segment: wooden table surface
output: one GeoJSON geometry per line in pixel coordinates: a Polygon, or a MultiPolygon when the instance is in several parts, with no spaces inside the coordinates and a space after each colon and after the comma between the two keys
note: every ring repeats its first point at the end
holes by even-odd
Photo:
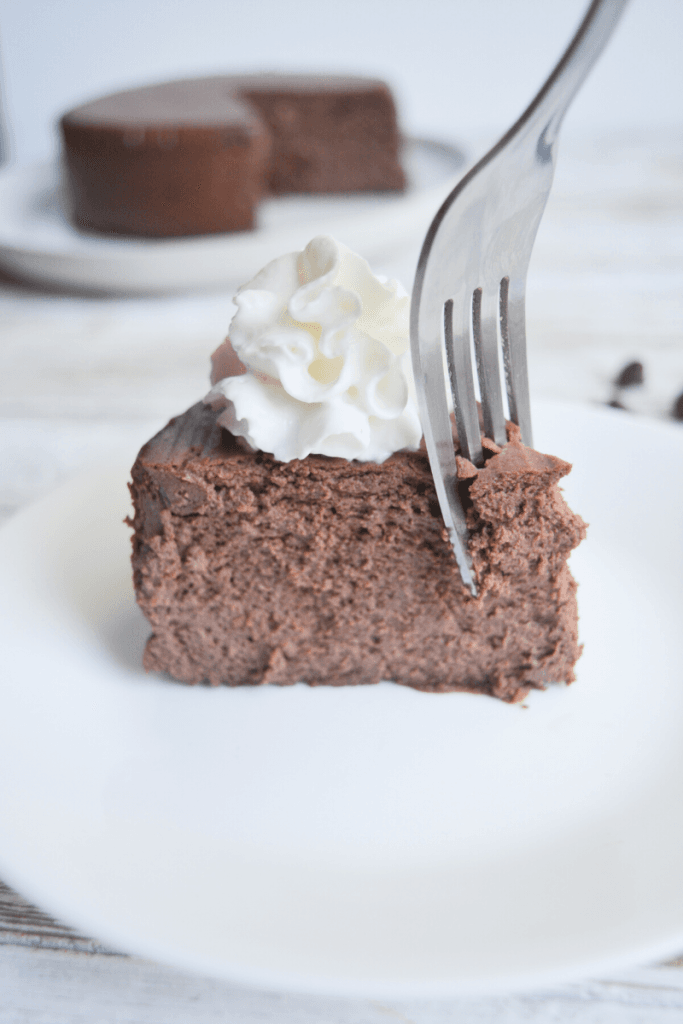
{"type": "MultiPolygon", "coordinates": [[[[528,289],[528,330],[532,393],[598,404],[618,398],[634,414],[670,418],[675,399],[683,392],[683,138],[664,132],[569,142],[561,150],[556,181],[535,249],[528,289]],[[614,375],[631,359],[644,363],[645,384],[616,394],[614,375]]],[[[209,354],[225,334],[232,312],[231,293],[144,299],[77,296],[41,290],[0,276],[0,521],[106,454],[131,449],[206,392],[209,354]]],[[[191,975],[105,948],[95,937],[81,935],[46,915],[0,883],[0,1024],[93,1024],[112,1021],[134,1024],[218,1021],[289,1024],[383,1024],[393,1020],[416,1024],[615,1022],[654,1024],[683,1020],[683,958],[664,965],[640,965],[618,977],[584,980],[535,993],[451,1001],[385,1003],[258,992],[191,975]]],[[[418,239],[405,252],[388,255],[380,269],[410,285],[419,245],[418,239]]]]}

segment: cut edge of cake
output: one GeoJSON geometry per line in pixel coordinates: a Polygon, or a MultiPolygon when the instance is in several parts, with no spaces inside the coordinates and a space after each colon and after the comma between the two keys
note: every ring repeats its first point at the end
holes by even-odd
{"type": "Polygon", "coordinates": [[[143,447],[132,470],[134,581],[137,599],[153,630],[144,655],[145,669],[164,672],[184,682],[235,685],[279,684],[342,685],[390,681],[431,692],[467,690],[518,703],[533,688],[574,681],[574,665],[581,652],[577,627],[576,587],[566,559],[585,534],[585,524],[567,506],[557,484],[571,467],[566,462],[522,446],[515,425],[508,424],[509,443],[502,449],[485,439],[486,465],[479,470],[458,454],[459,491],[466,506],[478,595],[475,599],[463,585],[439,510],[425,450],[397,452],[381,465],[314,456],[284,464],[252,449],[217,425],[217,413],[200,402],[172,421],[143,447]]]}

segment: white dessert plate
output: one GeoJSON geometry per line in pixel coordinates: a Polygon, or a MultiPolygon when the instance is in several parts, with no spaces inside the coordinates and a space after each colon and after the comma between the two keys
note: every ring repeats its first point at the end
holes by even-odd
{"type": "Polygon", "coordinates": [[[58,163],[13,167],[0,172],[0,265],[13,274],[44,284],[104,292],[142,294],[211,289],[233,286],[251,278],[276,253],[302,249],[315,234],[331,234],[370,261],[378,261],[402,246],[419,243],[430,220],[456,182],[466,160],[460,148],[436,141],[409,139],[405,141],[403,161],[410,183],[405,193],[373,193],[350,196],[295,196],[268,200],[260,206],[256,231],[189,238],[153,240],[109,237],[77,231],[65,216],[58,163]]]}
{"type": "Polygon", "coordinates": [[[0,690],[0,876],[45,908],[112,947],[236,981],[269,988],[386,997],[451,995],[537,986],[655,960],[683,949],[683,429],[585,407],[539,404],[534,411],[538,446],[575,462],[566,497],[590,524],[589,537],[572,562],[580,584],[581,632],[585,646],[576,684],[534,693],[520,707],[469,694],[424,694],[393,685],[351,688],[189,688],[140,671],[146,628],[133,602],[128,557],[126,466],[109,467],[73,482],[18,515],[0,533],[0,640],[3,668],[0,690]]]}

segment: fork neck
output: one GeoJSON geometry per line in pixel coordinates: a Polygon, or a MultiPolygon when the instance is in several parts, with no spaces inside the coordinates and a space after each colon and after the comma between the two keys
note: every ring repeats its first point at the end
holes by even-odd
{"type": "Polygon", "coordinates": [[[557,139],[563,118],[576,93],[596,62],[624,9],[629,0],[593,0],[570,44],[544,85],[509,134],[538,134],[537,157],[541,163],[553,161],[552,147],[557,139]]]}

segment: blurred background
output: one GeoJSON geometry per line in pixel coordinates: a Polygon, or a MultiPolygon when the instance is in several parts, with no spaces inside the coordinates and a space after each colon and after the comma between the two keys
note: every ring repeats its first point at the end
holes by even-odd
{"type": "MultiPolygon", "coordinates": [[[[192,0],[0,0],[0,47],[5,175],[57,156],[56,120],[68,108],[110,91],[171,78],[225,72],[272,70],[356,73],[385,78],[394,90],[404,132],[457,144],[473,162],[516,120],[558,59],[587,8],[587,0],[347,0],[337,5],[306,0],[192,0]]],[[[527,311],[532,394],[605,404],[614,400],[632,410],[669,419],[683,384],[683,9],[681,0],[631,0],[608,46],[569,110],[561,137],[555,183],[537,239],[529,275],[527,311]],[[617,393],[613,382],[623,366],[634,359],[645,364],[644,384],[617,393]]],[[[90,294],[14,278],[0,267],[0,364],[0,428],[16,457],[0,482],[0,507],[8,512],[88,460],[98,444],[115,448],[128,428],[132,445],[205,393],[209,355],[226,333],[231,317],[233,285],[205,294],[140,297],[90,294]],[[84,417],[91,425],[87,437],[79,427],[84,417]]],[[[412,226],[402,249],[390,242],[373,267],[410,287],[422,239],[441,197],[412,226]]],[[[0,249],[10,210],[0,188],[0,249]]],[[[266,244],[261,264],[279,254],[266,244]]]]}
{"type": "MultiPolygon", "coordinates": [[[[259,0],[249,3],[221,0],[4,0],[0,7],[0,42],[4,75],[4,106],[9,128],[7,149],[16,162],[47,158],[56,148],[54,125],[60,114],[72,106],[106,92],[168,78],[218,72],[261,70],[347,71],[386,78],[395,90],[404,127],[409,133],[461,140],[482,139],[499,134],[518,116],[554,64],[587,6],[584,0],[421,0],[349,0],[336,4],[296,0],[259,0]]],[[[680,130],[683,89],[683,4],[678,0],[632,0],[610,45],[568,114],[565,132],[630,130],[666,125],[680,130]]]]}
{"type": "MultiPolygon", "coordinates": [[[[587,7],[587,0],[348,0],[336,5],[305,0],[193,0],[0,0],[1,103],[6,176],[57,157],[56,121],[69,107],[111,91],[180,76],[260,70],[358,73],[385,78],[394,90],[405,133],[456,143],[475,161],[521,113],[562,53],[587,7]]],[[[536,243],[528,281],[527,324],[532,394],[604,404],[614,400],[634,411],[669,419],[683,384],[683,9],[681,0],[631,0],[603,55],[569,110],[561,137],[555,183],[536,243]],[[644,363],[644,384],[618,391],[613,384],[622,367],[633,360],[644,363]]],[[[129,443],[132,450],[165,421],[204,395],[210,354],[225,335],[233,312],[234,282],[218,291],[160,296],[94,295],[20,276],[7,261],[0,269],[0,442],[5,458],[0,474],[0,519],[107,450],[129,443]]],[[[420,245],[441,196],[411,226],[403,248],[389,243],[373,267],[411,286],[420,245]]],[[[0,251],[14,214],[0,177],[0,251]]],[[[275,256],[266,230],[262,263],[275,256]]]]}

